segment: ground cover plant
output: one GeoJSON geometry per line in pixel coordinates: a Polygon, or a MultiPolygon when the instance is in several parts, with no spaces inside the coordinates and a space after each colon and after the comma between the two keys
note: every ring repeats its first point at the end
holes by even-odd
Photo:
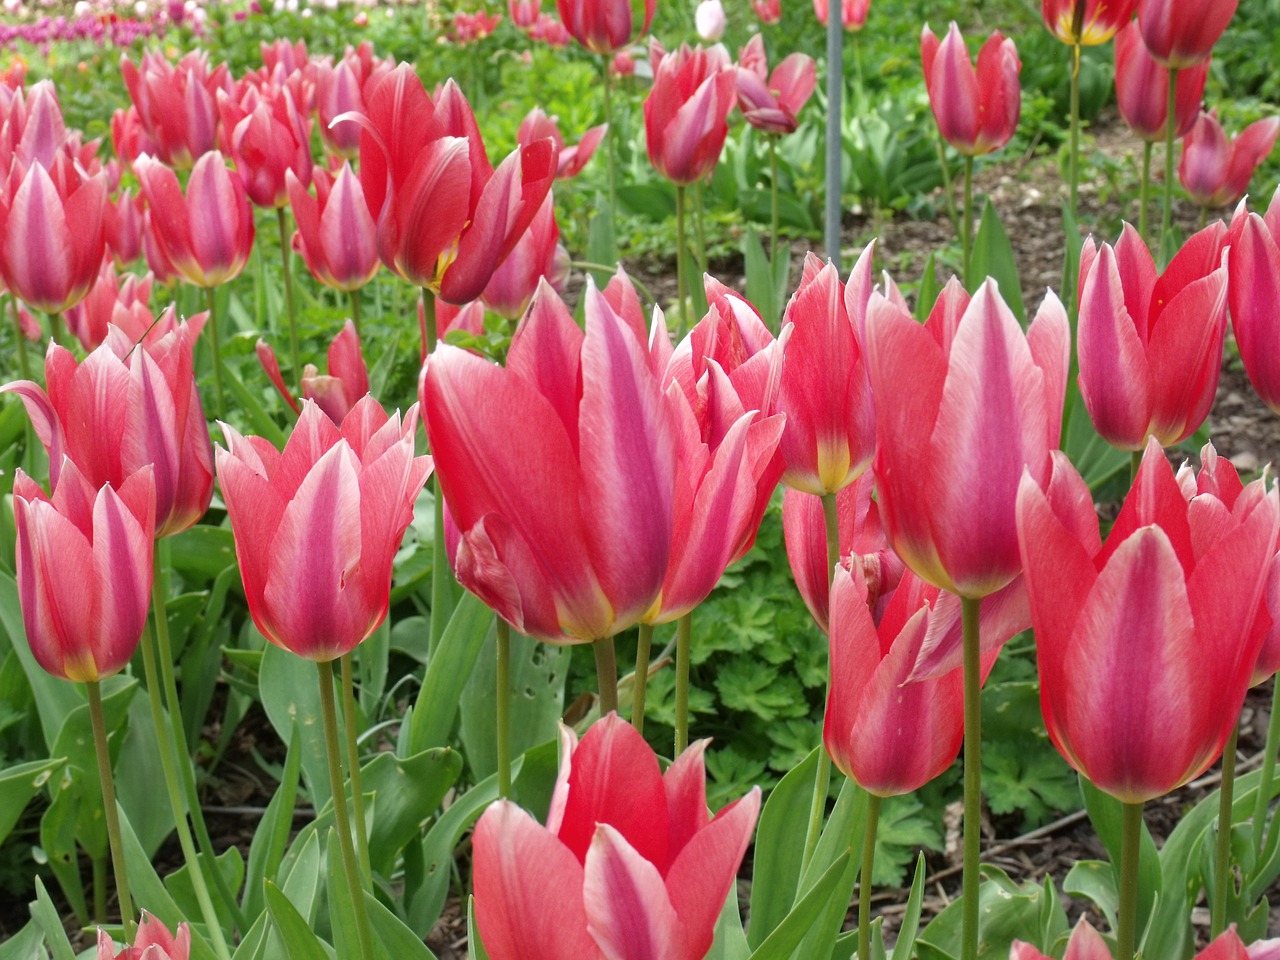
{"type": "Polygon", "coordinates": [[[1280,869],[1273,678],[1280,663],[1280,497],[1265,463],[1274,454],[1280,278],[1280,92],[1266,64],[1280,37],[1276,3],[912,2],[813,4],[513,0],[504,10],[461,4],[84,2],[71,7],[7,2],[0,30],[0,276],[5,288],[0,450],[0,960],[36,958],[814,958],[1203,958],[1280,956],[1271,903],[1280,869]],[[1033,862],[1012,854],[1069,829],[1074,840],[1033,862]]]}

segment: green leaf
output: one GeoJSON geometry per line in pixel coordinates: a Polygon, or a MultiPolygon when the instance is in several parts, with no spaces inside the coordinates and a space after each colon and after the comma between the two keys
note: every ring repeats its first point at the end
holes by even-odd
{"type": "Polygon", "coordinates": [[[467,906],[468,930],[468,954],[469,960],[489,960],[489,956],[483,944],[475,918],[474,896],[469,896],[467,906]]]}
{"type": "Polygon", "coordinates": [[[919,931],[919,923],[922,910],[923,893],[926,874],[926,866],[923,851],[917,857],[913,880],[898,936],[892,956],[892,960],[910,960],[919,931]]]}
{"type": "Polygon", "coordinates": [[[1071,896],[1079,897],[1089,900],[1100,910],[1107,921],[1109,928],[1113,930],[1117,928],[1118,903],[1119,899],[1115,875],[1109,863],[1097,860],[1084,860],[1074,864],[1063,881],[1063,892],[1071,896]]]}
{"type": "Polygon", "coordinates": [[[783,778],[770,794],[760,815],[755,844],[749,915],[748,945],[757,949],[787,915],[795,899],[800,876],[807,826],[807,813],[812,802],[818,754],[822,747],[816,747],[806,759],[783,778]]]}
{"type": "MultiPolygon", "coordinates": [[[[982,919],[982,940],[984,955],[994,958],[1007,956],[1015,939],[1035,943],[1039,940],[1041,907],[1045,892],[1035,881],[1020,887],[1002,870],[985,864],[981,869],[984,880],[979,886],[979,908],[982,919]]],[[[921,934],[916,944],[918,960],[937,960],[942,957],[959,956],[963,903],[958,898],[933,919],[921,934]]]]}
{"type": "Polygon", "coordinates": [[[297,724],[291,727],[290,743],[279,785],[256,829],[250,845],[246,884],[242,906],[245,916],[251,921],[266,909],[262,884],[263,879],[276,877],[292,830],[293,811],[295,807],[302,752],[297,724]]]}
{"type": "Polygon", "coordinates": [[[905,879],[906,865],[912,862],[920,848],[935,850],[941,849],[943,839],[939,824],[926,813],[924,806],[915,796],[887,797],[883,804],[876,833],[875,866],[872,879],[875,886],[900,887],[905,879]]]}
{"type": "Polygon", "coordinates": [[[211,582],[229,568],[236,566],[235,544],[232,532],[229,528],[198,524],[166,540],[172,568],[187,580],[199,583],[211,582]]]}
{"type": "Polygon", "coordinates": [[[275,422],[263,406],[258,396],[247,388],[231,365],[224,364],[223,378],[228,391],[240,406],[240,412],[249,425],[249,431],[266,439],[278,449],[282,449],[287,439],[285,433],[275,422]]]}
{"type": "Polygon", "coordinates": [[[703,960],[748,960],[751,952],[743,928],[739,908],[736,882],[726,898],[717,922],[712,948],[703,960]]]}
{"type": "MultiPolygon", "coordinates": [[[[322,943],[286,896],[270,882],[266,880],[265,893],[267,910],[280,933],[280,937],[289,960],[331,960],[330,955],[322,943]]],[[[354,954],[340,954],[340,956],[354,956],[354,954]]]]}
{"type": "Polygon", "coordinates": [[[435,811],[462,771],[462,760],[458,752],[445,748],[437,748],[402,759],[389,752],[380,752],[362,768],[362,791],[374,794],[372,825],[369,832],[369,852],[373,869],[384,877],[391,877],[397,857],[404,846],[418,837],[423,821],[435,811]]]}
{"type": "Polygon", "coordinates": [[[436,960],[435,955],[417,935],[370,893],[364,893],[366,904],[374,934],[382,944],[388,957],[398,960],[436,960]]]}
{"type": "Polygon", "coordinates": [[[6,838],[18,820],[27,803],[49,780],[53,773],[65,764],[65,759],[59,758],[22,763],[0,770],[0,844],[6,838]]]}
{"type": "Polygon", "coordinates": [[[326,896],[334,950],[338,958],[357,957],[361,952],[358,947],[360,943],[354,905],[335,827],[329,827],[325,843],[326,855],[326,896]]]}
{"type": "MultiPolygon", "coordinates": [[[[206,880],[211,882],[214,870],[220,872],[229,891],[238,891],[245,878],[245,865],[239,849],[233,846],[215,857],[212,863],[207,855],[198,852],[197,857],[206,880]]],[[[177,906],[190,917],[201,917],[202,913],[199,901],[196,895],[189,866],[184,864],[163,879],[177,906]]],[[[210,898],[223,930],[230,930],[234,923],[234,917],[219,897],[210,898]]]]}
{"type": "Polygon", "coordinates": [[[463,594],[428,664],[421,689],[413,710],[406,750],[415,754],[427,749],[447,745],[459,706],[462,692],[473,670],[494,621],[493,612],[478,598],[469,592],[463,594]]]}
{"type": "Polygon", "coordinates": [[[1128,469],[1130,464],[1130,454],[1112,446],[1098,434],[1092,423],[1077,384],[1073,381],[1068,384],[1067,403],[1070,413],[1062,443],[1062,447],[1091,490],[1095,491],[1105,483],[1128,469]]]}
{"type": "MultiPolygon", "coordinates": [[[[36,661],[26,640],[25,629],[15,580],[9,574],[0,574],[0,624],[8,635],[32,690],[46,746],[53,746],[66,718],[71,711],[84,704],[84,697],[74,684],[48,674],[36,661]]],[[[59,755],[50,751],[53,756],[59,755]]]]}
{"type": "MultiPolygon", "coordinates": [[[[1082,775],[1079,779],[1086,809],[1099,839],[1107,850],[1114,870],[1118,870],[1123,818],[1123,803],[1098,789],[1082,775]]],[[[1160,858],[1152,838],[1144,822],[1140,842],[1139,865],[1139,892],[1137,912],[1137,929],[1145,928],[1150,916],[1155,896],[1163,891],[1163,877],[1160,858]]]]}
{"type": "Polygon", "coordinates": [[[975,292],[980,283],[989,276],[997,281],[1002,297],[1013,313],[1025,327],[1028,321],[1024,309],[1021,289],[1013,247],[994,207],[989,200],[985,204],[977,233],[974,238],[970,270],[973,288],[970,292],[975,292]]]}
{"type": "Polygon", "coordinates": [[[269,643],[264,650],[259,677],[259,696],[268,718],[282,739],[296,729],[300,737],[302,768],[315,809],[320,809],[331,800],[323,722],[321,715],[319,680],[315,663],[269,643]]]}
{"type": "Polygon", "coordinates": [[[806,936],[798,953],[798,960],[810,957],[825,957],[831,954],[841,930],[851,901],[862,855],[867,807],[867,793],[852,780],[845,780],[829,819],[820,836],[808,869],[801,879],[800,891],[808,892],[813,878],[846,851],[849,858],[846,868],[840,876],[833,893],[828,896],[825,911],[806,936]]]}
{"type": "Polygon", "coordinates": [[[592,263],[610,267],[609,271],[601,270],[589,271],[598,287],[603,288],[608,282],[613,273],[612,266],[618,262],[619,256],[614,229],[614,213],[607,196],[597,194],[594,205],[594,214],[589,221],[587,243],[587,260],[592,263]]]}
{"type": "Polygon", "coordinates": [[[922,323],[926,321],[932,309],[941,290],[936,271],[935,253],[931,252],[927,260],[917,295],[916,310],[916,319],[922,323]]]}
{"type": "MultiPolygon", "coordinates": [[[[261,960],[265,957],[268,940],[268,933],[277,929],[269,923],[269,917],[264,907],[263,911],[252,924],[233,954],[232,960],[261,960]]],[[[273,956],[280,956],[277,951],[273,956]]]]}
{"type": "Polygon", "coordinates": [[[751,955],[751,960],[788,960],[812,928],[829,908],[835,891],[839,889],[842,877],[848,872],[851,865],[848,850],[830,864],[826,870],[751,955]]]}
{"type": "Polygon", "coordinates": [[[776,329],[782,310],[782,304],[776,293],[773,265],[764,250],[759,234],[749,229],[743,236],[742,245],[746,283],[745,293],[747,298],[756,308],[769,326],[776,329]]]}
{"type": "MultiPolygon", "coordinates": [[[[634,215],[661,222],[674,217],[676,212],[676,198],[674,189],[666,180],[643,183],[619,184],[616,189],[618,199],[622,208],[634,215]]],[[[592,257],[593,262],[611,262],[609,261],[597,261],[592,257]]]]}
{"type": "MultiPolygon", "coordinates": [[[[127,725],[115,767],[123,774],[116,779],[117,799],[135,825],[140,842],[152,856],[176,827],[166,790],[156,788],[164,781],[159,752],[161,747],[145,696],[137,696],[129,704],[127,725]]],[[[142,642],[149,642],[150,637],[144,637],[142,642]]]]}
{"type": "MultiPolygon", "coordinates": [[[[19,932],[0,945],[0,960],[46,960],[48,955],[44,948],[44,930],[34,918],[23,926],[19,932]]],[[[62,937],[65,943],[65,932],[62,937]]],[[[38,876],[35,881],[39,883],[38,876]]]]}
{"type": "Polygon", "coordinates": [[[59,915],[41,879],[37,875],[35,879],[36,899],[29,907],[33,919],[39,926],[43,933],[44,939],[52,951],[53,960],[74,960],[74,954],[59,915]]]}

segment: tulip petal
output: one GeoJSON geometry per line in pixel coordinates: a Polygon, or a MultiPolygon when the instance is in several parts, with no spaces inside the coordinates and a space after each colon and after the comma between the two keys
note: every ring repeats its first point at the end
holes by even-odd
{"type": "MultiPolygon", "coordinates": [[[[1274,411],[1280,410],[1280,350],[1276,349],[1275,304],[1280,302],[1280,244],[1264,220],[1256,214],[1249,214],[1238,229],[1233,222],[1231,248],[1229,254],[1229,295],[1233,331],[1250,381],[1265,403],[1274,411]]],[[[1280,211],[1280,204],[1272,205],[1280,211]]]]}
{"type": "Polygon", "coordinates": [[[687,955],[679,949],[681,923],[669,897],[661,875],[653,864],[634,850],[622,835],[608,823],[599,823],[585,862],[583,892],[588,930],[607,960],[664,960],[687,955]]]}

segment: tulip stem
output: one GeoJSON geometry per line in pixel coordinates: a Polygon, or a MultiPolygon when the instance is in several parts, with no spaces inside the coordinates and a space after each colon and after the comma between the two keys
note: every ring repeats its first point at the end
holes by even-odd
{"type": "Polygon", "coordinates": [[[302,371],[298,341],[292,277],[290,268],[291,252],[285,207],[281,206],[277,208],[277,216],[281,250],[286,308],[289,324],[292,371],[294,380],[300,395],[302,371]]]}
{"type": "Polygon", "coordinates": [[[871,897],[873,886],[873,874],[878,823],[883,797],[868,793],[868,798],[861,870],[859,876],[858,929],[858,960],[871,960],[871,897]]]}
{"type": "Polygon", "coordinates": [[[963,874],[962,878],[963,920],[961,960],[976,960],[979,941],[979,874],[981,807],[981,727],[980,598],[962,598],[963,645],[964,773],[963,874]]]}
{"type": "Polygon", "coordinates": [[[1232,810],[1239,725],[1238,720],[1224,748],[1222,756],[1222,779],[1219,794],[1218,828],[1215,856],[1215,880],[1211,908],[1211,938],[1215,938],[1222,933],[1226,926],[1227,893],[1234,885],[1231,867],[1232,810]]]}
{"type": "Polygon", "coordinates": [[[618,710],[618,691],[616,654],[613,637],[606,637],[594,641],[592,645],[596,663],[599,691],[600,713],[602,717],[618,710]]]}
{"type": "Polygon", "coordinates": [[[19,302],[16,295],[11,297],[12,315],[17,347],[20,374],[23,380],[31,380],[31,375],[26,340],[22,328],[19,302]]]}
{"type": "Polygon", "coordinates": [[[93,890],[93,921],[98,924],[106,923],[106,905],[107,867],[108,859],[104,857],[94,856],[91,862],[93,890]]]}
{"type": "Polygon", "coordinates": [[[1150,196],[1150,180],[1151,164],[1154,144],[1148,140],[1144,145],[1142,171],[1140,185],[1138,226],[1139,232],[1145,242],[1150,243],[1147,232],[1148,226],[1148,212],[1150,196]]]}
{"type": "MultiPolygon", "coordinates": [[[[1073,34],[1078,39],[1071,45],[1072,63],[1070,74],[1070,138],[1069,161],[1069,194],[1070,230],[1078,231],[1078,191],[1080,160],[1080,94],[1081,48],[1078,30],[1073,34]]],[[[1071,317],[1076,315],[1077,298],[1075,288],[1078,282],[1078,272],[1070,269],[1073,254],[1079,253],[1068,248],[1064,257],[1063,299],[1069,306],[1071,317]]],[[[1083,6],[1077,5],[1077,11],[1082,10],[1083,6]]]]}
{"type": "Polygon", "coordinates": [[[349,295],[351,310],[351,318],[358,338],[361,334],[361,302],[359,290],[350,290],[349,295]]]}
{"type": "Polygon", "coordinates": [[[965,288],[970,289],[970,276],[972,225],[972,186],[973,160],[972,156],[966,156],[964,171],[964,197],[961,230],[962,258],[962,277],[965,288]]]}
{"type": "Polygon", "coordinates": [[[343,699],[343,713],[347,758],[351,788],[355,843],[363,882],[366,889],[371,889],[372,873],[369,853],[359,758],[357,729],[358,723],[354,690],[353,670],[354,650],[340,657],[340,676],[343,699]]]}
{"type": "MultiPolygon", "coordinates": [[[[446,550],[444,535],[444,503],[438,477],[433,473],[428,482],[433,497],[434,513],[432,548],[431,615],[429,638],[429,654],[435,651],[443,635],[453,607],[450,581],[453,576],[446,550]]],[[[429,358],[437,346],[436,313],[436,295],[424,286],[421,290],[422,296],[426,350],[429,358]]]]}
{"type": "Polygon", "coordinates": [[[612,110],[612,99],[611,95],[612,79],[610,74],[611,56],[601,55],[604,120],[606,124],[604,141],[607,163],[607,176],[611,226],[616,228],[616,176],[615,137],[612,110]]]}
{"type": "Polygon", "coordinates": [[[219,419],[224,415],[223,369],[221,355],[216,304],[216,287],[207,287],[206,292],[208,312],[208,329],[213,358],[213,366],[215,389],[216,414],[219,419]]]}
{"type": "Polygon", "coordinates": [[[497,658],[496,681],[496,722],[498,791],[500,800],[509,798],[511,791],[511,741],[510,624],[499,615],[496,619],[496,638],[497,658]]]}
{"type": "MultiPolygon", "coordinates": [[[[187,822],[184,799],[178,772],[178,750],[172,725],[173,717],[171,706],[170,724],[166,724],[156,653],[150,637],[144,635],[141,644],[150,711],[157,737],[162,773],[182,852],[192,883],[198,905],[219,960],[229,960],[230,956],[218,916],[211,901],[202,866],[187,822]]],[[[153,620],[158,624],[164,618],[163,606],[153,606],[153,620]]],[[[217,871],[216,863],[212,863],[213,869],[217,871]]]]}
{"type": "Polygon", "coordinates": [[[62,320],[62,313],[55,311],[48,313],[50,325],[51,339],[52,343],[63,344],[65,337],[64,326],[62,320]]]}
{"type": "Polygon", "coordinates": [[[778,136],[770,134],[769,139],[771,170],[771,221],[770,254],[772,259],[775,263],[779,254],[778,248],[779,240],[779,188],[778,181],[779,173],[777,153],[778,136]]]}
{"type": "Polygon", "coordinates": [[[1256,862],[1258,862],[1263,848],[1264,826],[1270,804],[1276,764],[1277,752],[1280,748],[1280,710],[1277,710],[1277,704],[1280,700],[1280,672],[1274,679],[1270,718],[1263,761],[1253,814],[1253,835],[1252,839],[1256,862]]]}
{"type": "Polygon", "coordinates": [[[98,681],[87,681],[86,687],[103,803],[103,808],[116,883],[117,892],[126,941],[133,942],[136,930],[132,901],[129,890],[121,830],[112,773],[100,687],[98,681]]]}
{"type": "MultiPolygon", "coordinates": [[[[707,273],[707,260],[705,230],[705,222],[703,196],[703,184],[701,179],[694,184],[694,195],[695,201],[694,212],[697,261],[700,275],[707,273]]],[[[693,297],[692,286],[690,282],[689,287],[689,293],[691,300],[693,297]]]]}
{"type": "Polygon", "coordinates": [[[1117,960],[1132,960],[1136,950],[1138,891],[1140,844],[1143,820],[1143,803],[1123,803],[1123,813],[1120,873],[1120,897],[1117,938],[1117,960]]]}
{"type": "Polygon", "coordinates": [[[632,724],[636,731],[643,735],[645,702],[653,632],[652,624],[642,623],[639,627],[635,670],[633,678],[633,691],[632,724]]]}
{"type": "Polygon", "coordinates": [[[825,163],[825,205],[824,244],[828,260],[840,270],[841,216],[842,212],[843,104],[843,18],[830,10],[827,23],[826,45],[827,74],[826,78],[827,112],[825,163]]]}
{"type": "MultiPolygon", "coordinates": [[[[374,960],[373,937],[363,890],[360,882],[359,867],[352,839],[339,746],[339,738],[332,663],[326,661],[317,663],[319,678],[326,749],[334,811],[334,821],[348,886],[348,891],[355,916],[361,960],[374,960]]],[[[332,897],[337,891],[330,891],[332,897]]]]}
{"type": "Polygon", "coordinates": [[[1177,68],[1169,68],[1168,103],[1166,118],[1166,135],[1165,176],[1162,222],[1159,244],[1157,251],[1157,259],[1162,270],[1166,264],[1164,250],[1171,232],[1174,167],[1174,148],[1177,123],[1177,68]]]}
{"type": "Polygon", "coordinates": [[[423,287],[421,291],[424,314],[424,336],[427,356],[434,352],[437,342],[436,300],[435,295],[430,289],[423,287]]]}
{"type": "Polygon", "coordinates": [[[692,620],[692,610],[679,618],[677,622],[676,645],[675,718],[675,756],[679,756],[688,747],[689,737],[689,693],[691,658],[692,620]]]}
{"type": "Polygon", "coordinates": [[[685,223],[685,185],[677,184],[676,190],[677,246],[678,329],[677,339],[683,336],[688,326],[688,318],[686,310],[686,289],[687,285],[686,268],[685,223]]]}

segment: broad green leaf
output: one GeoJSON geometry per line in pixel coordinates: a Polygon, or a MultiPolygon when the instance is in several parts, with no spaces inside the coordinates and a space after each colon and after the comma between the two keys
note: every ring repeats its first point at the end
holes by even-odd
{"type": "Polygon", "coordinates": [[[245,916],[252,922],[265,908],[262,880],[276,877],[292,828],[292,819],[296,800],[301,760],[300,736],[296,724],[291,729],[290,743],[280,783],[256,829],[250,845],[246,884],[242,905],[245,916]]]}
{"type": "Polygon", "coordinates": [[[674,217],[676,212],[676,199],[674,190],[666,180],[656,180],[645,183],[618,184],[616,189],[620,206],[636,216],[645,217],[658,223],[674,217]]]}
{"type": "Polygon", "coordinates": [[[274,926],[269,922],[270,918],[264,907],[262,912],[252,924],[235,950],[232,960],[264,960],[268,941],[268,933],[275,930],[274,926]]]}
{"type": "MultiPolygon", "coordinates": [[[[213,863],[205,854],[197,854],[207,884],[213,889],[213,870],[219,871],[229,891],[238,891],[245,879],[245,863],[238,848],[232,846],[215,857],[213,863]]],[[[185,863],[176,870],[164,878],[164,882],[175,902],[190,918],[203,917],[191,878],[189,866],[185,863]]],[[[234,917],[218,895],[213,895],[211,900],[223,930],[231,930],[234,925],[234,917]]]]}
{"type": "Polygon", "coordinates": [[[892,955],[892,960],[910,960],[919,931],[919,924],[922,908],[923,894],[926,868],[924,855],[922,851],[918,856],[913,881],[895,946],[892,955]]]}
{"type": "Polygon", "coordinates": [[[846,852],[850,860],[828,898],[823,913],[806,936],[797,955],[797,959],[830,956],[842,928],[853,894],[862,856],[867,808],[867,793],[854,782],[846,779],[841,789],[831,815],[821,834],[809,867],[800,882],[800,890],[807,893],[817,873],[846,852]]]}
{"type": "Polygon", "coordinates": [[[759,235],[755,231],[749,230],[743,235],[742,244],[746,282],[746,297],[754,305],[771,329],[777,329],[782,310],[782,303],[777,296],[772,262],[765,252],[759,235]]]}
{"type": "MultiPolygon", "coordinates": [[[[48,956],[44,946],[44,935],[42,927],[33,919],[23,926],[19,932],[0,944],[0,960],[45,960],[48,956]]],[[[65,942],[65,933],[62,938],[65,942]]],[[[39,883],[38,876],[35,881],[39,883]]]]}
{"type": "Polygon", "coordinates": [[[974,292],[988,276],[997,281],[1002,297],[1013,313],[1024,326],[1030,321],[1024,310],[1021,288],[1012,245],[993,205],[988,200],[984,207],[978,230],[973,240],[973,249],[970,266],[970,293],[974,292]]]}
{"type": "Polygon", "coordinates": [[[52,952],[53,960],[74,960],[74,955],[59,914],[41,880],[37,875],[35,879],[36,899],[29,907],[31,916],[43,932],[44,940],[52,952]]]}
{"type": "Polygon", "coordinates": [[[926,262],[922,277],[917,295],[916,310],[916,318],[920,323],[926,321],[932,309],[941,290],[936,270],[935,254],[931,252],[926,262]]]}
{"type": "MultiPolygon", "coordinates": [[[[841,880],[849,871],[851,864],[848,850],[836,858],[768,936],[751,954],[751,960],[789,960],[814,925],[829,911],[834,892],[841,888],[841,880]]],[[[825,954],[814,953],[809,956],[820,956],[825,954]]]]}
{"type": "Polygon", "coordinates": [[[22,763],[0,770],[0,844],[8,836],[29,801],[49,780],[53,773],[65,764],[65,759],[58,758],[22,763]]]}
{"type": "MultiPolygon", "coordinates": [[[[266,881],[265,895],[267,909],[281,936],[281,940],[289,960],[331,960],[331,956],[307,923],[284,894],[270,882],[266,881]]],[[[351,953],[339,956],[355,956],[351,953]]]]}
{"type": "Polygon", "coordinates": [[[296,729],[300,739],[302,768],[314,806],[319,809],[331,800],[323,723],[321,715],[319,678],[315,663],[269,643],[263,653],[259,677],[260,700],[270,721],[282,739],[296,729]]]}
{"type": "Polygon", "coordinates": [[[224,365],[223,377],[229,399],[233,398],[239,406],[239,412],[249,427],[249,432],[263,437],[279,449],[283,448],[287,439],[285,434],[265,409],[258,395],[247,387],[230,365],[224,365]]]}
{"type": "Polygon", "coordinates": [[[462,758],[457,752],[446,748],[438,748],[401,759],[389,752],[380,752],[362,768],[362,791],[373,794],[375,815],[369,832],[369,851],[373,869],[386,878],[391,877],[399,851],[418,836],[423,821],[435,811],[462,770],[462,758]]]}
{"type": "Polygon", "coordinates": [[[379,940],[387,955],[394,960],[436,960],[435,955],[420,938],[374,896],[366,892],[364,895],[375,937],[379,940]]]}
{"type": "MultiPolygon", "coordinates": [[[[9,574],[0,574],[0,624],[8,635],[32,689],[46,745],[51,747],[55,742],[67,716],[71,711],[85,703],[84,697],[75,684],[50,675],[38,665],[27,642],[15,580],[9,574]]],[[[51,750],[49,755],[58,755],[51,750]]]]}
{"type": "Polygon", "coordinates": [[[755,844],[747,942],[753,949],[758,948],[786,916],[795,900],[800,877],[807,824],[807,813],[812,802],[818,753],[823,747],[818,747],[784,777],[770,794],[760,815],[755,844]]]}
{"type": "Polygon", "coordinates": [[[235,544],[232,532],[229,528],[198,524],[166,540],[172,568],[188,580],[200,583],[211,582],[229,567],[236,566],[235,544]]]}
{"type": "Polygon", "coordinates": [[[475,917],[475,907],[474,896],[468,896],[468,954],[469,960],[489,960],[489,956],[480,937],[475,917]]]}
{"type": "Polygon", "coordinates": [[[360,955],[358,930],[355,912],[336,829],[332,827],[328,830],[325,843],[326,859],[326,895],[334,950],[338,958],[356,957],[360,955]]]}
{"type": "MultiPolygon", "coordinates": [[[[1040,917],[1044,891],[1035,881],[1019,887],[1003,870],[984,864],[981,868],[983,880],[979,886],[979,908],[982,919],[981,932],[984,954],[993,958],[1007,956],[1015,939],[1036,944],[1040,933],[1040,917]]],[[[960,952],[963,903],[957,898],[926,926],[915,944],[919,960],[937,960],[942,957],[956,957],[960,952]]]]}
{"type": "MultiPolygon", "coordinates": [[[[1080,776],[1080,783],[1086,809],[1098,837],[1108,852],[1113,868],[1118,875],[1124,805],[1119,801],[1095,787],[1086,777],[1080,776]]],[[[1152,838],[1144,823],[1140,842],[1139,863],[1139,888],[1137,922],[1138,929],[1145,927],[1151,912],[1154,897],[1163,890],[1161,861],[1152,838]]]]}
{"type": "Polygon", "coordinates": [[[1117,926],[1118,898],[1115,875],[1108,862],[1096,860],[1084,860],[1074,864],[1063,881],[1063,891],[1069,895],[1089,900],[1100,910],[1107,921],[1109,928],[1114,930],[1117,926]]]}
{"type": "Polygon", "coordinates": [[[603,289],[613,274],[613,265],[617,263],[619,256],[614,229],[614,213],[607,196],[598,194],[593,205],[594,213],[589,222],[587,241],[587,261],[610,269],[589,271],[597,286],[603,289]]]}
{"type": "Polygon", "coordinates": [[[469,592],[463,594],[428,664],[420,693],[411,718],[407,749],[412,755],[431,748],[447,745],[463,691],[493,625],[493,612],[478,598],[469,592]]]}
{"type": "MultiPolygon", "coordinates": [[[[118,801],[127,812],[144,848],[153,856],[175,827],[174,818],[166,790],[157,786],[164,783],[159,751],[160,745],[146,700],[146,694],[139,694],[129,705],[127,726],[116,764],[116,788],[118,801]]],[[[144,637],[142,642],[149,642],[149,637],[144,637]]]]}
{"type": "Polygon", "coordinates": [[[748,960],[751,952],[744,932],[739,910],[737,886],[736,882],[730,890],[717,922],[713,944],[704,960],[748,960]]]}

